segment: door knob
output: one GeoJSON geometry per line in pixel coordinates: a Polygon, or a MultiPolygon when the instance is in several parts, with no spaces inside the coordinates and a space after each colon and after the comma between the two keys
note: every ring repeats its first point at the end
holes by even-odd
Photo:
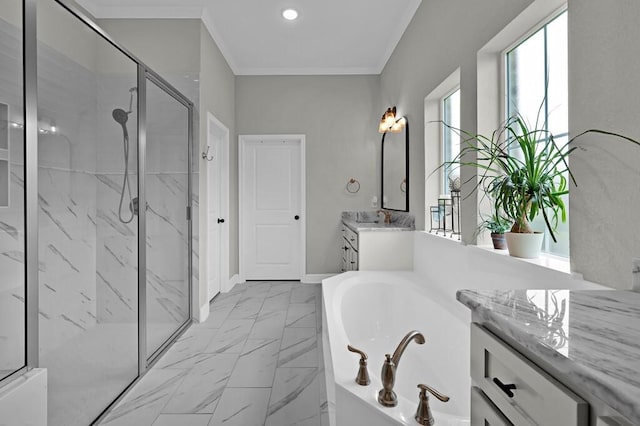
{"type": "Polygon", "coordinates": [[[294,218],[295,220],[299,220],[300,216],[299,215],[295,215],[294,218]]]}
{"type": "Polygon", "coordinates": [[[220,218],[218,218],[217,221],[217,223],[224,223],[224,219],[220,218]]]}

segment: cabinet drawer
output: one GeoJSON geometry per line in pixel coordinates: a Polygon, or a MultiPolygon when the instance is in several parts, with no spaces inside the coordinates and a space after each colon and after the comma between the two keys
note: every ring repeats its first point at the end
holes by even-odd
{"type": "Polygon", "coordinates": [[[348,241],[355,250],[358,250],[358,234],[346,226],[344,226],[343,229],[343,235],[344,239],[348,241]]]}
{"type": "Polygon", "coordinates": [[[471,324],[471,375],[473,380],[497,407],[514,424],[519,425],[569,426],[588,426],[588,404],[582,399],[518,353],[476,324],[471,324]],[[508,390],[509,385],[515,385],[514,389],[508,390]]]}
{"type": "Polygon", "coordinates": [[[349,259],[349,270],[351,270],[355,271],[359,270],[358,258],[359,254],[356,250],[351,250],[349,254],[350,254],[349,259]]]}
{"type": "Polygon", "coordinates": [[[493,404],[482,392],[478,387],[472,387],[471,394],[471,426],[513,426],[512,424],[493,404]]]}

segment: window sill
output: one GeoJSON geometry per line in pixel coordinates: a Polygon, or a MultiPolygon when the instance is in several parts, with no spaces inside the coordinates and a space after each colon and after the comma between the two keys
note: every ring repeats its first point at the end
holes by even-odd
{"type": "Polygon", "coordinates": [[[461,243],[461,235],[459,234],[452,235],[450,230],[445,233],[443,233],[440,230],[438,234],[436,231],[424,231],[427,233],[434,236],[454,242],[461,243]]]}
{"type": "Polygon", "coordinates": [[[508,250],[496,250],[490,245],[483,245],[479,246],[472,246],[487,252],[495,253],[496,255],[505,256],[515,260],[516,261],[521,261],[526,262],[567,274],[569,274],[578,278],[582,278],[580,274],[571,272],[570,263],[568,258],[558,256],[546,253],[541,253],[539,257],[535,259],[527,259],[510,256],[508,250]]]}
{"type": "Polygon", "coordinates": [[[510,256],[508,250],[500,250],[494,249],[492,245],[467,245],[458,239],[456,234],[452,238],[448,235],[438,234],[426,231],[429,234],[440,238],[446,240],[457,243],[461,243],[472,249],[478,249],[484,252],[505,257],[510,261],[519,262],[525,262],[556,271],[567,274],[579,279],[583,278],[581,274],[576,272],[572,272],[569,258],[559,256],[546,253],[541,253],[539,257],[535,259],[529,259],[514,257],[510,256]]]}

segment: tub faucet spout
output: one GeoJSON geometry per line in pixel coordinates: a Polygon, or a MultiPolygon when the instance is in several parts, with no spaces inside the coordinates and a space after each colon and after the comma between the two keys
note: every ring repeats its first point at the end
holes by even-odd
{"type": "Polygon", "coordinates": [[[388,407],[393,407],[397,405],[397,397],[393,389],[396,373],[401,357],[409,343],[414,340],[419,344],[425,344],[425,338],[420,332],[413,330],[404,337],[392,355],[386,354],[386,358],[382,368],[381,376],[383,387],[379,392],[378,397],[378,402],[382,405],[388,407]]]}

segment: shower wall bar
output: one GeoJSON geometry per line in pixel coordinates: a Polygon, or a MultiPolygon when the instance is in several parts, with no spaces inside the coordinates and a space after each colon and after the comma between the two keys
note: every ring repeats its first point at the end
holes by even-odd
{"type": "MultiPolygon", "coordinates": [[[[141,325],[146,324],[146,302],[147,298],[146,277],[147,266],[146,263],[146,243],[147,237],[146,232],[147,226],[146,217],[146,209],[142,209],[138,216],[138,322],[139,326],[138,333],[138,373],[139,377],[143,375],[147,368],[147,328],[141,325]]],[[[138,64],[138,149],[138,198],[139,206],[146,206],[146,184],[145,173],[140,173],[141,170],[146,170],[146,143],[147,139],[146,128],[147,121],[146,108],[142,108],[141,105],[146,105],[146,85],[145,68],[142,64],[138,64]]]]}
{"type": "Polygon", "coordinates": [[[25,156],[25,174],[26,248],[25,253],[26,285],[26,368],[37,368],[39,364],[39,284],[38,277],[39,271],[38,236],[38,142],[37,81],[37,0],[23,0],[23,66],[24,78],[25,156]]]}

